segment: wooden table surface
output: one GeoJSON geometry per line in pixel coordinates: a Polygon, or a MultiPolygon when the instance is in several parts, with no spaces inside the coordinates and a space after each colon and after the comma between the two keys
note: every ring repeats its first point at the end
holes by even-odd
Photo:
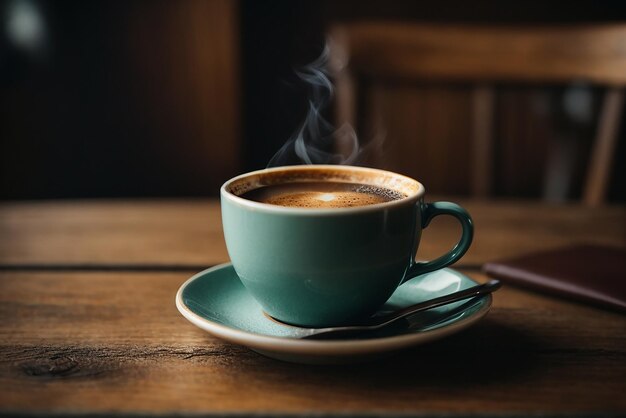
{"type": "MultiPolygon", "coordinates": [[[[479,324],[458,335],[372,363],[346,366],[308,366],[279,362],[212,337],[188,323],[173,306],[176,289],[197,270],[228,260],[223,240],[217,201],[97,201],[0,203],[0,413],[27,415],[135,415],[186,416],[236,414],[301,415],[520,416],[624,416],[626,410],[626,315],[504,286],[495,296],[492,311],[479,324]]],[[[482,282],[481,263],[499,258],[583,242],[626,247],[625,207],[585,208],[572,205],[549,205],[538,203],[461,201],[476,220],[476,237],[471,250],[455,267],[482,282]]],[[[427,259],[445,252],[460,231],[455,222],[437,218],[424,234],[418,258],[427,259]]]]}

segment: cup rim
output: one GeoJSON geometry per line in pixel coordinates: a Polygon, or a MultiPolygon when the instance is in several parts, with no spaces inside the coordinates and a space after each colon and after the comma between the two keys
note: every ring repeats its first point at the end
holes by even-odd
{"type": "Polygon", "coordinates": [[[297,215],[347,215],[351,214],[372,212],[406,205],[406,204],[417,200],[424,196],[425,192],[425,188],[422,183],[410,177],[397,173],[391,171],[373,168],[347,165],[295,165],[293,166],[282,166],[257,170],[241,174],[226,181],[220,188],[220,194],[223,199],[227,199],[233,203],[255,211],[297,215]],[[227,188],[234,183],[247,177],[281,171],[295,171],[304,170],[329,170],[366,172],[390,175],[418,184],[415,192],[409,194],[401,199],[369,205],[343,208],[313,208],[291,207],[282,206],[248,200],[236,195],[227,188]]]}

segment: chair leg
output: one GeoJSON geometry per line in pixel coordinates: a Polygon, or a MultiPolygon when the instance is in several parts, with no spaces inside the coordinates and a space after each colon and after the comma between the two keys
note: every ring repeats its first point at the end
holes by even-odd
{"type": "Polygon", "coordinates": [[[598,206],[605,202],[607,189],[617,143],[618,133],[624,97],[624,92],[622,88],[613,87],[607,90],[603,102],[601,113],[599,117],[597,133],[594,141],[587,172],[586,182],[583,197],[583,202],[589,206],[598,206]]]}
{"type": "Polygon", "coordinates": [[[490,195],[492,191],[493,163],[493,130],[494,108],[495,94],[493,86],[481,85],[475,88],[473,92],[473,153],[472,176],[472,192],[475,197],[486,197],[490,195]]]}

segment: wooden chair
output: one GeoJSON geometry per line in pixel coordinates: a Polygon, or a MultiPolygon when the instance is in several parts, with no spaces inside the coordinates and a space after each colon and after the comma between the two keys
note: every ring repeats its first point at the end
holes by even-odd
{"type": "Polygon", "coordinates": [[[606,88],[591,153],[583,191],[583,201],[591,206],[601,204],[605,198],[615,150],[626,81],[626,24],[546,27],[510,27],[384,23],[338,24],[330,30],[331,50],[330,66],[336,79],[337,120],[362,127],[362,119],[372,118],[372,105],[364,102],[369,95],[365,93],[382,80],[392,79],[401,82],[416,80],[472,83],[473,87],[471,120],[473,127],[473,139],[471,161],[471,193],[477,196],[489,196],[492,191],[491,178],[494,166],[494,142],[493,131],[495,83],[570,83],[574,81],[586,81],[606,88]]]}

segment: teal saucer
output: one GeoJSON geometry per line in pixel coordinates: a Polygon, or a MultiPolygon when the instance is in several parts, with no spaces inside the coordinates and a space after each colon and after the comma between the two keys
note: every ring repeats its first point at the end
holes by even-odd
{"type": "MultiPolygon", "coordinates": [[[[401,326],[390,328],[379,334],[365,335],[361,338],[348,340],[303,340],[295,337],[294,327],[280,323],[265,315],[260,306],[244,288],[230,263],[210,268],[195,275],[181,286],[176,296],[176,306],[183,316],[196,326],[223,340],[242,345],[269,357],[291,362],[320,364],[345,363],[369,360],[450,335],[468,327],[483,317],[490,309],[492,297],[487,295],[476,300],[458,302],[413,315],[401,326]]],[[[470,287],[478,284],[470,278],[452,269],[446,268],[413,279],[400,286],[376,315],[395,310],[420,302],[470,287]]]]}

